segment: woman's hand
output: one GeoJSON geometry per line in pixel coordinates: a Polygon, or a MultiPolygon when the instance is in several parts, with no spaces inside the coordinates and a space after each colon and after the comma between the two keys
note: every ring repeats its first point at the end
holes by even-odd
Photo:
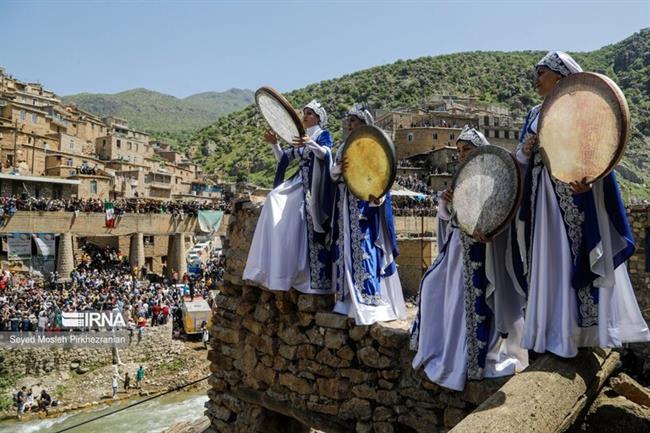
{"type": "Polygon", "coordinates": [[[578,181],[571,182],[568,184],[572,187],[574,194],[581,194],[591,190],[592,186],[591,184],[587,182],[587,178],[585,176],[582,180],[578,181]]]}
{"type": "Polygon", "coordinates": [[[264,136],[264,140],[268,143],[270,144],[274,144],[278,143],[279,140],[276,134],[272,131],[268,129],[265,132],[264,136]]]}
{"type": "Polygon", "coordinates": [[[347,158],[348,157],[343,157],[340,163],[342,173],[345,173],[349,167],[349,162],[347,158]]]}
{"type": "Polygon", "coordinates": [[[479,230],[475,230],[472,236],[476,241],[483,243],[488,243],[491,241],[479,230]]]}
{"type": "Polygon", "coordinates": [[[539,140],[538,139],[538,135],[536,134],[529,134],[522,146],[522,151],[526,157],[530,157],[535,146],[538,145],[539,140]]]}
{"type": "Polygon", "coordinates": [[[369,194],[369,200],[368,198],[369,203],[374,204],[372,205],[378,206],[382,204],[382,200],[377,198],[373,194],[369,194]]]}
{"type": "Polygon", "coordinates": [[[453,199],[453,190],[451,189],[447,189],[443,192],[442,197],[442,199],[448,203],[451,203],[453,199]]]}
{"type": "Polygon", "coordinates": [[[300,137],[294,137],[292,143],[294,147],[304,147],[307,142],[311,141],[311,139],[310,137],[305,135],[306,136],[300,137]]]}

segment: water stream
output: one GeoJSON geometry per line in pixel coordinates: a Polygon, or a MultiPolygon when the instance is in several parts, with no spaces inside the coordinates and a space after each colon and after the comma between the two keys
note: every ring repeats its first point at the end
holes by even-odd
{"type": "MultiPolygon", "coordinates": [[[[181,392],[169,394],[115,414],[70,430],[69,433],[159,433],[177,423],[194,421],[202,416],[204,411],[204,404],[208,398],[204,391],[191,393],[181,392]]],[[[122,401],[111,405],[101,405],[91,409],[64,414],[55,418],[37,419],[20,422],[13,420],[0,422],[0,433],[56,433],[60,430],[128,405],[145,398],[141,397],[136,399],[122,401]]]]}

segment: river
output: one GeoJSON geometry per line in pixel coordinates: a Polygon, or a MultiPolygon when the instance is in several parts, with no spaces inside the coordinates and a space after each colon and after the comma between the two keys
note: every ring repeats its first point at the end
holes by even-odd
{"type": "MultiPolygon", "coordinates": [[[[204,411],[204,404],[208,399],[207,394],[203,391],[194,393],[184,392],[172,393],[73,429],[68,432],[73,433],[159,433],[177,423],[194,421],[202,416],[204,411]]],[[[109,405],[101,405],[91,409],[64,414],[55,418],[37,419],[22,422],[12,421],[0,421],[0,433],[54,433],[79,423],[112,411],[145,398],[141,397],[137,399],[129,400],[109,405]]]]}

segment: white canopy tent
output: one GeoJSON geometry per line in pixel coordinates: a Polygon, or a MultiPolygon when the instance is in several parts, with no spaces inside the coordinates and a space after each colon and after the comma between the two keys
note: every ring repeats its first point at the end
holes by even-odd
{"type": "Polygon", "coordinates": [[[396,183],[394,183],[392,188],[390,192],[393,197],[398,196],[404,196],[413,198],[419,200],[423,200],[426,196],[425,194],[412,191],[396,183]]]}

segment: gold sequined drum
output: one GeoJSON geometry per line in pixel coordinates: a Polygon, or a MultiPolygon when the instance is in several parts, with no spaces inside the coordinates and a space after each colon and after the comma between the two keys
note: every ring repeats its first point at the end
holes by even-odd
{"type": "Polygon", "coordinates": [[[584,179],[591,183],[605,176],[613,169],[623,156],[629,138],[630,114],[626,99],[620,88],[610,78],[596,73],[584,72],[571,75],[560,80],[551,93],[545,100],[541,109],[538,128],[540,152],[547,168],[552,176],[557,180],[567,183],[584,179]]]}
{"type": "Polygon", "coordinates": [[[512,154],[503,148],[493,145],[486,145],[476,149],[459,165],[452,181],[453,196],[452,207],[455,221],[466,234],[474,235],[477,231],[489,238],[499,233],[511,220],[515,215],[520,203],[523,190],[522,177],[516,161],[512,154]]]}
{"type": "Polygon", "coordinates": [[[343,174],[344,181],[351,192],[359,199],[369,201],[371,196],[378,199],[382,197],[390,190],[396,175],[396,157],[394,145],[389,137],[380,129],[374,126],[364,125],[354,130],[346,139],[342,155],[347,164],[343,174]]]}

